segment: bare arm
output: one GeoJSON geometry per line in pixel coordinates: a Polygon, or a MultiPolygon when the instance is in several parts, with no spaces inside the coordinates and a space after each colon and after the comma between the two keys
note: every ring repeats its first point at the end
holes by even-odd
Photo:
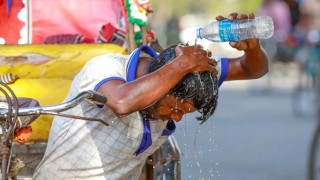
{"type": "Polygon", "coordinates": [[[244,56],[238,59],[230,59],[229,62],[229,72],[226,80],[237,80],[254,79],[259,78],[266,74],[268,71],[268,59],[266,54],[263,48],[259,46],[253,49],[247,50],[245,52],[244,56]]]}
{"type": "Polygon", "coordinates": [[[170,91],[186,74],[204,71],[209,71],[214,74],[218,74],[215,68],[216,63],[215,61],[207,57],[207,52],[203,50],[200,46],[181,47],[179,45],[176,49],[177,58],[170,63],[162,67],[156,71],[145,75],[131,82],[127,83],[115,80],[107,82],[97,90],[109,98],[107,104],[118,116],[123,116],[144,108],[151,105],[170,91]]]}
{"type": "MultiPolygon", "coordinates": [[[[260,78],[268,72],[268,59],[267,55],[265,51],[260,44],[259,39],[255,38],[244,40],[237,42],[230,42],[230,45],[234,48],[238,50],[242,50],[246,53],[241,58],[233,59],[229,59],[229,71],[226,80],[238,80],[251,79],[260,78]]],[[[238,20],[242,19],[246,19],[249,17],[246,15],[240,15],[236,13],[232,13],[228,18],[230,20],[238,19],[238,20]]],[[[254,14],[251,13],[249,16],[250,20],[254,18],[254,14]]],[[[215,19],[220,20],[225,19],[224,17],[219,16],[215,19]]]]}

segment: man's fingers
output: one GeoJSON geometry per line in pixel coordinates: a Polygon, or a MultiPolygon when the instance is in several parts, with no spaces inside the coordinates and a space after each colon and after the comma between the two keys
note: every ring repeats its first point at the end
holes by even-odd
{"type": "Polygon", "coordinates": [[[179,56],[183,54],[183,52],[180,45],[176,46],[175,50],[176,56],[179,56]]]}
{"type": "Polygon", "coordinates": [[[223,16],[220,15],[216,17],[216,20],[219,21],[225,19],[227,19],[223,16]]]}
{"type": "Polygon", "coordinates": [[[232,13],[228,16],[228,20],[232,21],[232,20],[236,19],[236,18],[238,15],[238,13],[232,13]]]}
{"type": "Polygon", "coordinates": [[[210,71],[211,73],[212,74],[216,76],[217,74],[218,76],[218,72],[216,68],[214,67],[212,67],[210,71]]]}
{"type": "Polygon", "coordinates": [[[210,57],[212,56],[212,52],[210,50],[206,50],[207,52],[207,56],[210,57]]]}
{"type": "Polygon", "coordinates": [[[230,44],[229,42],[230,46],[238,50],[244,50],[248,48],[248,47],[247,43],[241,42],[230,42],[230,44]]]}
{"type": "Polygon", "coordinates": [[[209,64],[213,66],[216,66],[217,64],[216,60],[211,58],[209,58],[209,64]]]}
{"type": "Polygon", "coordinates": [[[250,13],[249,15],[249,19],[254,19],[255,17],[254,13],[250,13]]]}
{"type": "Polygon", "coordinates": [[[239,20],[244,19],[248,19],[248,15],[244,14],[239,14],[239,16],[238,14],[236,18],[239,20]]]}
{"type": "Polygon", "coordinates": [[[232,13],[227,17],[229,18],[226,18],[220,15],[216,17],[217,22],[218,21],[222,20],[227,19],[231,21],[235,20],[236,19],[240,20],[243,19],[254,19],[255,17],[254,13],[250,13],[249,16],[246,14],[239,14],[235,12],[233,13],[232,13]]]}
{"type": "Polygon", "coordinates": [[[235,48],[235,47],[237,43],[238,42],[229,42],[229,45],[234,48],[235,48]]]}

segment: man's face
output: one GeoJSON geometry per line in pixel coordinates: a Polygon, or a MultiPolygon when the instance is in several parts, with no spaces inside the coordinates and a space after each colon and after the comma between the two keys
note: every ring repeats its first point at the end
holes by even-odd
{"type": "Polygon", "coordinates": [[[187,113],[195,112],[196,110],[193,104],[190,100],[180,100],[175,97],[176,96],[170,95],[166,95],[155,104],[151,107],[150,106],[149,111],[152,115],[152,118],[155,119],[167,120],[171,119],[177,122],[181,120],[183,115],[187,113]]]}

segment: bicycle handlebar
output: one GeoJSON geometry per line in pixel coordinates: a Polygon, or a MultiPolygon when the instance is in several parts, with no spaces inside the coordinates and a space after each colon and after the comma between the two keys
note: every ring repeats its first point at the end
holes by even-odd
{"type": "MultiPolygon", "coordinates": [[[[59,112],[65,111],[72,108],[76,106],[81,102],[86,99],[90,100],[98,104],[104,104],[107,102],[107,98],[99,93],[91,91],[85,91],[80,93],[74,98],[69,101],[60,104],[49,106],[40,106],[23,108],[19,108],[18,111],[18,116],[25,116],[40,115],[44,114],[59,115],[59,112]]],[[[0,109],[0,118],[7,118],[9,111],[9,109],[0,109]]],[[[16,112],[15,108],[14,110],[13,108],[12,113],[16,113],[16,112]]]]}

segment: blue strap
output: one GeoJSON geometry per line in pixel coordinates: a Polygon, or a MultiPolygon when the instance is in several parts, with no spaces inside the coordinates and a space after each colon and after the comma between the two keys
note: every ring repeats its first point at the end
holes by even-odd
{"type": "MultiPolygon", "coordinates": [[[[150,47],[146,45],[142,45],[131,53],[129,60],[129,62],[127,68],[127,83],[136,79],[136,71],[139,60],[140,53],[142,50],[148,54],[152,57],[156,57],[157,55],[156,51],[155,51],[150,47]]],[[[143,118],[143,122],[144,130],[143,136],[139,147],[135,153],[133,154],[137,156],[142,153],[149,147],[152,145],[152,141],[150,127],[150,123],[148,119],[143,118]]]]}
{"type": "Polygon", "coordinates": [[[144,131],[142,139],[140,145],[138,149],[138,150],[133,154],[137,156],[142,153],[149,147],[151,146],[152,142],[151,134],[150,129],[150,123],[148,119],[143,118],[144,131]]]}
{"type": "Polygon", "coordinates": [[[8,16],[9,15],[12,3],[12,0],[7,0],[6,12],[8,16]]]}
{"type": "Polygon", "coordinates": [[[170,135],[175,131],[176,127],[176,126],[173,120],[169,120],[167,124],[167,128],[163,130],[162,135],[163,136],[169,136],[170,135]]]}
{"type": "Polygon", "coordinates": [[[228,62],[228,58],[221,58],[221,73],[220,77],[218,81],[218,86],[220,87],[226,78],[228,74],[228,68],[229,70],[228,66],[229,66],[228,62]]]}
{"type": "MultiPolygon", "coordinates": [[[[142,139],[140,145],[138,149],[138,150],[133,154],[137,156],[142,153],[149,147],[152,145],[152,140],[151,136],[150,123],[148,119],[143,118],[144,131],[142,139]]],[[[163,130],[162,135],[163,136],[168,136],[172,134],[175,131],[176,127],[176,126],[173,120],[169,120],[167,124],[167,128],[163,130]]]]}
{"type": "MultiPolygon", "coordinates": [[[[118,77],[110,77],[105,79],[104,79],[97,84],[94,88],[95,93],[96,92],[100,86],[101,86],[105,83],[111,80],[120,80],[125,82],[126,81],[122,78],[118,77]]],[[[98,108],[102,108],[103,106],[104,105],[100,105],[96,104],[98,108]]]]}
{"type": "Polygon", "coordinates": [[[111,80],[120,80],[125,82],[125,80],[123,78],[119,77],[110,77],[105,79],[104,79],[101,81],[94,87],[94,91],[97,91],[99,87],[103,85],[105,83],[111,80]]]}
{"type": "Polygon", "coordinates": [[[150,47],[146,45],[142,45],[131,53],[127,69],[127,82],[128,82],[132,81],[136,79],[136,71],[139,59],[140,52],[143,50],[144,51],[150,55],[152,57],[156,57],[157,55],[156,51],[155,51],[150,47]]]}

